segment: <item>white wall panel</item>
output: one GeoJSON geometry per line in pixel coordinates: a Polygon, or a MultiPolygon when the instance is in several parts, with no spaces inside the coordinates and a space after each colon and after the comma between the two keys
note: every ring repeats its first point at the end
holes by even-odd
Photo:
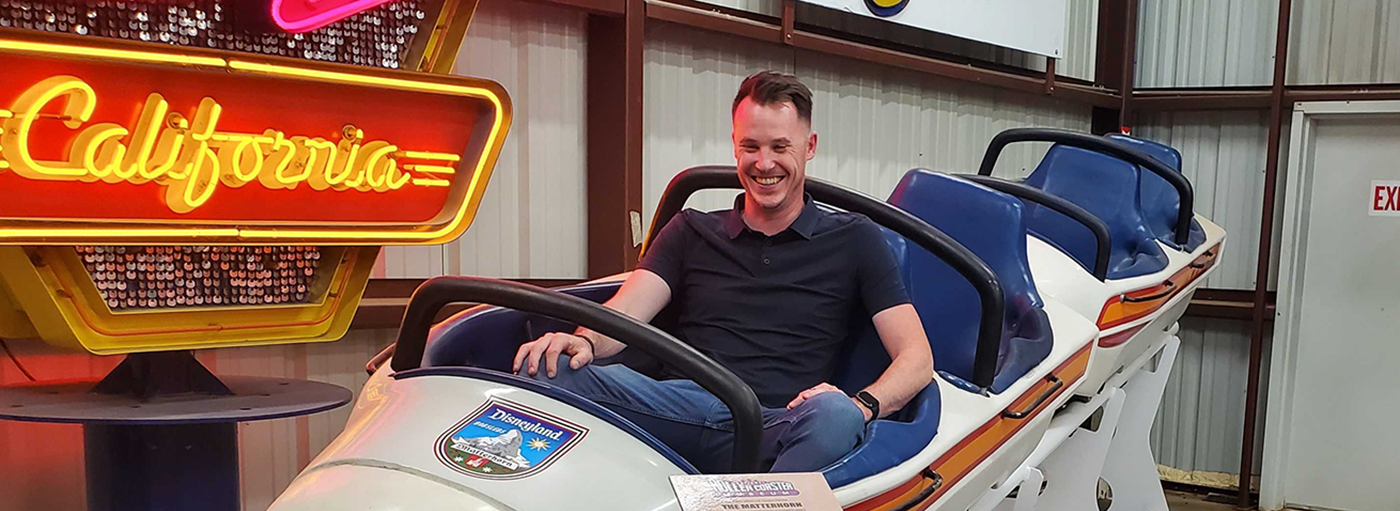
{"type": "MultiPolygon", "coordinates": [[[[1278,0],[1143,0],[1140,6],[1138,36],[1137,87],[1229,86],[1266,85],[1271,82],[1278,7],[1278,0]]],[[[1400,82],[1400,0],[1310,0],[1293,2],[1287,83],[1303,85],[1390,83],[1400,82]]]]}
{"type": "Polygon", "coordinates": [[[1288,80],[1290,84],[1343,84],[1400,82],[1400,0],[1309,0],[1293,3],[1288,80]]]}
{"type": "MultiPolygon", "coordinates": [[[[648,23],[643,81],[644,91],[643,218],[648,229],[659,199],[672,176],[688,167],[705,164],[734,164],[731,134],[731,110],[733,98],[739,84],[746,76],[764,69],[794,72],[794,58],[790,48],[691,29],[667,23],[648,23]]],[[[697,194],[690,204],[694,207],[709,209],[728,207],[732,193],[712,191],[697,194]]]]}
{"type": "Polygon", "coordinates": [[[472,227],[458,240],[443,247],[392,247],[385,249],[381,277],[424,278],[446,273],[517,278],[582,278],[586,272],[585,103],[586,15],[578,11],[512,0],[493,0],[480,3],[454,68],[457,74],[492,79],[502,84],[511,96],[514,109],[513,123],[472,227]]]}
{"type": "MultiPolygon", "coordinates": [[[[1140,0],[1135,85],[1139,88],[1268,85],[1272,76],[1272,61],[1277,23],[1277,0],[1140,0]]],[[[1311,2],[1295,2],[1295,14],[1298,9],[1297,5],[1311,2]]]]}
{"type": "MultiPolygon", "coordinates": [[[[814,127],[825,142],[819,143],[818,157],[809,164],[809,173],[882,197],[888,196],[904,173],[915,166],[946,172],[976,172],[990,138],[1004,129],[1021,126],[1047,126],[1089,131],[1089,108],[1020,93],[943,80],[919,73],[809,52],[799,52],[798,69],[814,91],[814,101],[819,109],[814,115],[814,127]]],[[[1016,144],[1005,150],[996,167],[998,175],[1022,177],[1035,167],[1047,146],[1034,144],[1016,144]]]]}
{"type": "Polygon", "coordinates": [[[772,17],[780,17],[782,10],[782,0],[706,0],[704,3],[772,17]]]}
{"type": "MultiPolygon", "coordinates": [[[[745,76],[767,68],[796,73],[814,92],[814,127],[819,137],[817,156],[808,166],[809,175],[828,179],[880,197],[887,196],[904,172],[916,166],[949,172],[975,172],[988,140],[1000,130],[1018,126],[1054,126],[1085,131],[1089,130],[1089,108],[1021,93],[977,86],[898,69],[774,45],[734,39],[674,25],[655,25],[648,31],[646,68],[644,205],[648,219],[671,176],[686,167],[706,163],[733,164],[730,111],[734,92],[745,76]]],[[[1046,147],[1020,143],[1009,148],[998,163],[998,175],[1024,176],[1038,162],[1046,147]]],[[[715,193],[690,202],[696,208],[728,208],[730,193],[715,193]]]]}
{"type": "Polygon", "coordinates": [[[1057,64],[1057,74],[1064,76],[1094,81],[1097,49],[1098,0],[1068,0],[1065,48],[1064,56],[1057,64]]]}

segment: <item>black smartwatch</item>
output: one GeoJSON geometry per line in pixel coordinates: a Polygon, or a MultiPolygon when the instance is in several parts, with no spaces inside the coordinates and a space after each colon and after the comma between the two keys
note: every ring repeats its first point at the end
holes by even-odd
{"type": "Polygon", "coordinates": [[[879,418],[879,401],[872,395],[869,392],[862,390],[855,396],[857,401],[858,401],[872,412],[870,420],[874,420],[879,418]]]}

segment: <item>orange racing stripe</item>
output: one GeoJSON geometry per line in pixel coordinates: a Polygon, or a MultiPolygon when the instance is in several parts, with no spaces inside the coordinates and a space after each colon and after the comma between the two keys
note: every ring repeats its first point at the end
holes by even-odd
{"type": "Polygon", "coordinates": [[[1160,284],[1114,296],[1107,300],[1097,322],[1100,330],[1105,330],[1128,323],[1151,315],[1211,268],[1217,262],[1219,251],[1219,244],[1208,250],[1185,267],[1160,284]]]}

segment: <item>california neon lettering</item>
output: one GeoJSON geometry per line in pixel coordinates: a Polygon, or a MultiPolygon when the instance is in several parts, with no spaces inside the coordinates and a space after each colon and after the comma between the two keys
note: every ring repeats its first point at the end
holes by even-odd
{"type": "Polygon", "coordinates": [[[142,184],[153,183],[165,187],[164,202],[175,213],[186,214],[207,203],[220,185],[237,188],[254,183],[269,190],[291,190],[305,185],[317,191],[389,192],[407,187],[450,187],[452,182],[441,177],[454,174],[458,155],[407,150],[383,140],[367,141],[363,131],[347,124],[336,139],[287,134],[271,128],[259,133],[220,132],[216,129],[224,108],[214,99],[206,96],[198,105],[191,120],[174,111],[160,93],[149,94],[132,128],[106,122],[88,125],[98,100],[92,87],[74,76],[56,76],[40,81],[18,97],[10,110],[0,110],[0,174],[9,171],[27,179],[67,181],[142,184]],[[57,120],[77,133],[70,143],[66,161],[39,161],[31,154],[31,133],[36,122],[46,119],[57,120]],[[435,165],[398,165],[402,158],[432,161],[435,165]],[[55,101],[63,101],[60,115],[42,113],[55,101]]]}

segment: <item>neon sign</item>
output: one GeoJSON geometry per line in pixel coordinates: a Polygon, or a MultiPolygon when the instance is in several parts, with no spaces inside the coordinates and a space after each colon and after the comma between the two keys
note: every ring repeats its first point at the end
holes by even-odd
{"type": "Polygon", "coordinates": [[[218,132],[216,128],[224,108],[213,98],[203,97],[191,122],[173,111],[161,93],[149,94],[132,129],[113,123],[99,123],[84,128],[72,139],[67,161],[36,161],[29,150],[32,128],[50,104],[65,99],[62,115],[52,116],[71,128],[89,122],[98,97],[90,85],[71,75],[44,79],[21,95],[11,110],[1,110],[0,173],[8,168],[27,179],[136,184],[154,183],[166,189],[162,200],[174,213],[188,213],[208,202],[220,184],[235,188],[255,182],[268,190],[293,190],[302,185],[320,191],[388,192],[409,186],[448,187],[452,182],[431,175],[455,175],[459,155],[406,150],[384,140],[366,141],[364,131],[347,124],[336,143],[320,137],[292,136],[272,128],[259,133],[218,132]],[[399,166],[398,160],[406,157],[437,163],[399,166]],[[415,178],[407,169],[419,170],[424,176],[415,178]]]}
{"type": "Polygon", "coordinates": [[[509,125],[509,100],[498,84],[483,80],[375,70],[240,55],[85,40],[56,44],[21,34],[5,34],[0,37],[0,57],[8,63],[0,90],[0,206],[0,244],[55,244],[177,241],[181,243],[293,243],[362,245],[446,242],[462,234],[473,217],[509,125]]]}
{"type": "Polygon", "coordinates": [[[271,0],[271,14],[274,21],[279,27],[288,32],[297,33],[313,30],[386,3],[393,0],[271,0]]]}

